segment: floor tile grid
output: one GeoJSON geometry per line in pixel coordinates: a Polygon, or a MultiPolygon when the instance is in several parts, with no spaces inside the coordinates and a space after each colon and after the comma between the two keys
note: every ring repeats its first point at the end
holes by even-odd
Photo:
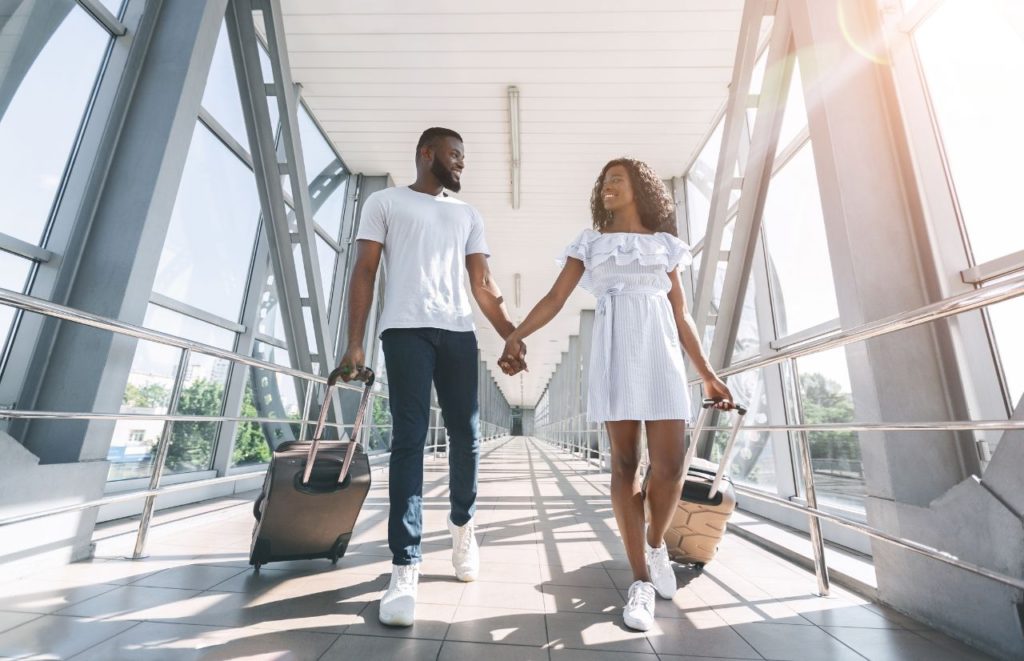
{"type": "MultiPolygon", "coordinates": [[[[546,587],[554,590],[562,579],[554,575],[558,564],[553,557],[545,552],[551,549],[570,548],[572,552],[581,551],[586,547],[578,546],[577,539],[592,537],[599,539],[591,543],[606,550],[611,558],[596,564],[610,586],[616,585],[616,572],[622,573],[621,547],[615,547],[614,520],[606,515],[590,516],[586,508],[593,506],[598,494],[607,492],[606,477],[597,473],[583,462],[571,459],[536,441],[515,443],[504,452],[488,454],[482,477],[515,474],[518,466],[524,461],[530,465],[527,471],[519,470],[517,475],[493,481],[491,493],[482,488],[481,535],[485,551],[489,546],[488,542],[493,539],[495,548],[505,543],[523,548],[531,548],[535,551],[533,571],[541,572],[541,580],[534,584],[543,596],[547,594],[546,587]],[[521,513],[525,508],[522,501],[533,503],[536,510],[531,527],[533,536],[528,539],[527,528],[521,520],[517,525],[520,539],[513,535],[502,538],[508,511],[521,513]],[[558,486],[556,490],[545,489],[545,485],[558,486]],[[506,506],[510,500],[514,501],[510,509],[506,506]],[[594,535],[586,535],[588,528],[594,535]],[[557,498],[548,495],[557,493],[557,498]]],[[[834,623],[825,618],[820,626],[815,622],[797,626],[767,622],[723,626],[724,622],[713,621],[716,629],[727,628],[739,639],[750,645],[750,649],[771,649],[771,636],[783,631],[806,637],[811,631],[815,632],[815,643],[822,644],[822,640],[832,641],[829,649],[852,652],[852,645],[867,648],[873,652],[897,645],[898,649],[904,650],[908,656],[889,656],[885,658],[916,658],[919,653],[928,651],[932,658],[984,658],[968,648],[958,648],[959,657],[936,656],[933,651],[942,649],[942,645],[956,643],[920,625],[904,628],[894,623],[887,630],[882,630],[845,625],[842,621],[834,623]]],[[[221,565],[199,554],[201,562],[182,566],[173,564],[152,572],[140,573],[124,582],[119,578],[116,582],[99,584],[114,590],[134,585],[138,591],[189,591],[171,579],[177,575],[169,573],[161,578],[160,573],[179,571],[183,580],[211,580],[222,573],[232,576],[195,594],[195,598],[217,593],[218,587],[250,571],[246,563],[234,561],[221,565]]],[[[569,621],[581,624],[618,619],[621,611],[590,617],[563,611],[555,607],[556,601],[545,596],[543,613],[545,647],[550,647],[557,637],[553,634],[552,625],[569,621]]],[[[97,650],[113,638],[130,637],[134,631],[140,631],[139,624],[159,626],[160,621],[122,619],[114,623],[121,629],[95,639],[87,649],[97,650]]],[[[249,522],[247,508],[241,506],[229,515],[219,512],[211,513],[218,521],[222,529],[232,528],[232,533],[248,535],[249,522]]],[[[679,647],[668,650],[664,647],[666,633],[643,637],[647,646],[637,658],[653,658],[653,652],[694,652],[687,645],[692,639],[681,639],[679,647]]],[[[438,643],[434,657],[459,658],[454,650],[481,649],[493,647],[476,643],[459,643],[449,640],[452,624],[448,622],[443,635],[444,645],[438,643]]],[[[756,557],[760,561],[778,564],[779,573],[790,573],[793,569],[773,556],[766,555],[746,542],[738,542],[728,537],[735,545],[735,558],[756,557]]],[[[728,580],[749,580],[733,571],[735,559],[726,562],[728,554],[723,554],[722,561],[709,569],[707,575],[717,578],[721,575],[723,585],[729,585],[728,580]]],[[[336,650],[344,638],[351,638],[350,627],[343,627],[333,634],[323,634],[322,641],[334,641],[320,657],[325,658],[342,658],[333,656],[330,650],[336,650]]],[[[686,612],[685,616],[698,620],[710,618],[714,613],[713,605],[694,594],[686,596],[691,602],[702,605],[692,613],[686,612]]],[[[446,532],[442,531],[433,542],[436,567],[450,550],[445,541],[446,532]]],[[[365,619],[371,616],[376,595],[365,591],[366,597],[357,615],[365,619]]],[[[47,617],[77,622],[76,618],[63,615],[48,616],[36,613],[31,621],[23,621],[13,629],[26,627],[47,617]]],[[[427,472],[432,477],[436,474],[436,486],[443,490],[443,482],[446,478],[443,466],[430,466],[428,461],[427,472]]],[[[553,659],[572,657],[571,650],[555,650],[549,655],[553,659]]],[[[463,590],[454,606],[456,610],[464,605],[466,594],[463,590]]],[[[580,644],[585,654],[597,654],[587,644],[580,644]]],[[[386,480],[378,480],[374,490],[386,489],[386,480]]],[[[750,600],[736,592],[736,601],[746,604],[750,600]]],[[[513,645],[496,646],[499,651],[511,652],[513,645]]],[[[773,654],[770,658],[786,658],[785,653],[793,653],[785,648],[782,654],[773,654]]],[[[85,649],[75,653],[82,658],[91,658],[85,649]]],[[[381,533],[379,522],[369,528],[376,533],[381,533]]],[[[59,610],[75,612],[74,603],[59,610]]],[[[104,595],[100,594],[82,600],[102,599],[104,595]]],[[[119,561],[110,559],[107,566],[115,566],[119,561]]],[[[378,504],[374,512],[377,516],[383,508],[378,504]]],[[[419,648],[425,652],[435,648],[428,646],[419,648]]],[[[207,523],[202,527],[211,528],[218,524],[207,523]]],[[[872,604],[872,612],[883,609],[872,604]]],[[[807,574],[801,570],[792,575],[807,574]]],[[[353,557],[360,555],[354,548],[353,557]]],[[[433,526],[439,523],[435,515],[433,526]]],[[[514,648],[519,652],[529,648],[514,648]]],[[[229,544],[237,547],[237,540],[229,544]]],[[[862,658],[859,654],[849,658],[862,658]]],[[[359,570],[353,567],[352,575],[359,570]]],[[[615,654],[625,654],[625,649],[615,654]]],[[[842,653],[843,659],[850,654],[842,653]]],[[[421,642],[431,642],[428,638],[421,642]]],[[[881,616],[887,616],[883,610],[881,616]]]]}

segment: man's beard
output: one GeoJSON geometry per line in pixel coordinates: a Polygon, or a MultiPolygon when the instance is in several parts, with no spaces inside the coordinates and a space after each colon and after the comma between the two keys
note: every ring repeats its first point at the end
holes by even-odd
{"type": "Polygon", "coordinates": [[[432,173],[444,187],[456,193],[460,192],[461,184],[454,176],[451,170],[447,169],[439,160],[435,158],[432,163],[431,168],[432,173]]]}

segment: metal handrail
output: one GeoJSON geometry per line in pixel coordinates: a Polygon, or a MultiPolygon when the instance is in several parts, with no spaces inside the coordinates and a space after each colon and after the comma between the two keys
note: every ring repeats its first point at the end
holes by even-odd
{"type": "MultiPolygon", "coordinates": [[[[816,576],[821,594],[829,594],[828,571],[819,521],[826,520],[877,539],[1019,589],[1024,589],[1024,581],[961,560],[950,554],[901,537],[894,536],[856,521],[824,512],[816,507],[814,477],[808,438],[810,431],[975,431],[1024,429],[1024,420],[985,420],[973,421],[886,423],[838,423],[747,426],[746,431],[774,431],[797,432],[801,448],[800,456],[809,506],[797,505],[783,498],[738,485],[737,491],[755,498],[777,503],[808,514],[816,576]]],[[[1024,272],[1014,277],[905,312],[820,337],[795,342],[772,356],[750,358],[720,370],[716,373],[722,377],[787,362],[795,369],[797,358],[826,351],[953,316],[1024,295],[1024,272]]],[[[585,454],[588,465],[595,450],[599,459],[610,455],[610,448],[604,453],[599,432],[597,449],[590,447],[589,439],[584,450],[580,438],[597,430],[587,428],[565,429],[584,414],[539,424],[535,427],[538,432],[559,437],[569,434],[572,440],[567,444],[561,439],[541,438],[571,452],[585,454]]],[[[701,379],[693,379],[688,385],[700,385],[701,379]]],[[[719,426],[708,431],[723,431],[719,426]]]]}
{"type": "MultiPolygon", "coordinates": [[[[123,494],[106,496],[86,502],[0,518],[0,528],[51,516],[79,511],[112,504],[118,504],[145,498],[153,498],[172,493],[213,486],[255,478],[265,475],[265,469],[182,483],[151,489],[138,490],[123,494]]],[[[481,440],[481,443],[493,442],[505,437],[501,435],[494,435],[481,440]]],[[[369,455],[373,459],[390,453],[386,451],[369,455]]],[[[424,447],[428,449],[439,447],[439,443],[433,443],[424,447]]]]}
{"type": "MultiPolygon", "coordinates": [[[[855,432],[902,431],[987,431],[1024,430],[1024,420],[1001,420],[884,423],[867,423],[849,422],[806,424],[744,425],[743,432],[780,432],[795,431],[820,432],[851,431],[855,432]]],[[[731,427],[705,426],[702,430],[713,432],[721,431],[726,432],[730,431],[731,427]]],[[[601,430],[578,428],[570,432],[575,433],[590,433],[601,430]]],[[[535,429],[546,429],[560,423],[546,423],[541,425],[535,425],[535,429]]],[[[586,415],[578,414],[564,419],[558,422],[575,420],[586,415]]]]}
{"type": "MultiPolygon", "coordinates": [[[[1024,295],[1024,273],[1005,280],[956,295],[935,303],[925,305],[910,311],[896,314],[849,329],[836,331],[821,337],[799,341],[786,347],[773,356],[752,358],[716,371],[720,377],[728,376],[777,364],[792,359],[829,350],[950,317],[1024,295]]],[[[696,379],[690,381],[688,385],[699,385],[703,381],[696,379]]]]}
{"type": "MultiPolygon", "coordinates": [[[[201,343],[68,307],[0,287],[0,303],[38,314],[134,338],[180,349],[182,353],[175,382],[175,392],[179,392],[183,379],[182,369],[190,353],[199,353],[228,361],[301,379],[308,382],[326,384],[327,378],[201,343]]],[[[234,482],[259,476],[266,471],[255,471],[159,487],[163,461],[169,439],[168,424],[158,445],[150,476],[150,488],[112,496],[108,496],[82,503],[12,516],[0,519],[0,527],[56,515],[141,499],[146,500],[133,558],[140,559],[157,496],[176,492],[234,482]]],[[[305,425],[314,421],[307,419],[312,392],[309,387],[302,419],[166,414],[148,414],[13,410],[0,410],[0,419],[111,420],[142,420],[172,422],[225,422],[291,424],[305,425]]],[[[508,433],[508,428],[485,421],[479,423],[496,433],[483,435],[481,442],[492,441],[508,433]]],[[[371,424],[363,427],[367,436],[373,429],[390,429],[393,425],[371,424]]],[[[435,455],[442,442],[435,440],[425,446],[425,452],[432,449],[435,455]]],[[[361,392],[362,388],[354,384],[340,383],[336,387],[361,392]]],[[[372,392],[371,397],[388,399],[386,392],[372,392]]],[[[328,421],[330,427],[341,428],[352,426],[328,421]]],[[[428,426],[428,432],[436,432],[444,427],[428,426]]],[[[174,410],[174,394],[167,410],[174,410]]],[[[372,456],[385,455],[385,451],[368,453],[372,456]]],[[[440,412],[439,407],[430,406],[431,412],[440,412]]],[[[386,387],[386,382],[377,381],[386,387]]]]}
{"type": "MultiPolygon", "coordinates": [[[[0,303],[19,308],[26,311],[160,344],[215,357],[249,366],[256,367],[317,383],[327,384],[327,377],[307,373],[297,369],[283,366],[213,346],[101,316],[23,294],[0,287],[0,303]]],[[[361,392],[361,387],[346,383],[341,383],[337,386],[361,392]]],[[[377,381],[386,386],[386,382],[377,381]]]]}
{"type": "MultiPolygon", "coordinates": [[[[860,522],[815,508],[804,506],[775,495],[753,488],[733,483],[733,488],[737,493],[768,502],[774,503],[795,511],[801,512],[811,517],[828,521],[840,526],[853,530],[887,543],[945,563],[1018,589],[1024,590],[1024,580],[996,572],[979,565],[963,560],[952,554],[900,537],[888,533],[860,522]]],[[[563,445],[554,440],[537,437],[553,446],[563,445]]],[[[569,449],[559,447],[571,454],[575,454],[571,445],[569,449]]]]}

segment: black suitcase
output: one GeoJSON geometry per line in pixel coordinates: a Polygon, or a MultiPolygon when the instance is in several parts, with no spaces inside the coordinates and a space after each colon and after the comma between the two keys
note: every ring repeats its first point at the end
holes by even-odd
{"type": "Polygon", "coordinates": [[[250,562],[257,572],[262,565],[274,561],[326,558],[334,563],[345,554],[359,513],[370,488],[371,481],[368,457],[359,445],[358,437],[374,380],[373,371],[365,367],[357,378],[366,384],[353,424],[349,441],[321,441],[334,388],[340,375],[339,369],[331,373],[312,441],[299,440],[283,443],[274,452],[261,493],[254,504],[255,526],[252,538],[250,562]]]}

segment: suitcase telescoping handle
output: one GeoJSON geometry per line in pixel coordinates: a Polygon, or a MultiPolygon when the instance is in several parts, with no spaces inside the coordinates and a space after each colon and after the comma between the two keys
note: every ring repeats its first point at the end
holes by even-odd
{"type": "MultiPolygon", "coordinates": [[[[339,484],[344,482],[349,470],[355,451],[359,434],[375,378],[374,372],[368,367],[362,367],[353,379],[366,383],[355,417],[350,435],[350,440],[338,479],[339,484]]],[[[332,399],[331,394],[341,376],[342,368],[338,367],[330,373],[324,398],[308,454],[302,480],[303,484],[307,484],[310,478],[325,426],[328,413],[332,399]]]]}
{"type": "MultiPolygon", "coordinates": [[[[746,412],[746,408],[735,403],[733,410],[737,413],[721,459],[707,498],[713,498],[718,493],[721,482],[728,467],[732,450],[746,412]]],[[[698,438],[706,423],[708,415],[718,400],[705,398],[702,402],[702,408],[695,424],[691,430],[690,443],[684,458],[683,471],[684,480],[688,473],[695,451],[698,438]]]]}

